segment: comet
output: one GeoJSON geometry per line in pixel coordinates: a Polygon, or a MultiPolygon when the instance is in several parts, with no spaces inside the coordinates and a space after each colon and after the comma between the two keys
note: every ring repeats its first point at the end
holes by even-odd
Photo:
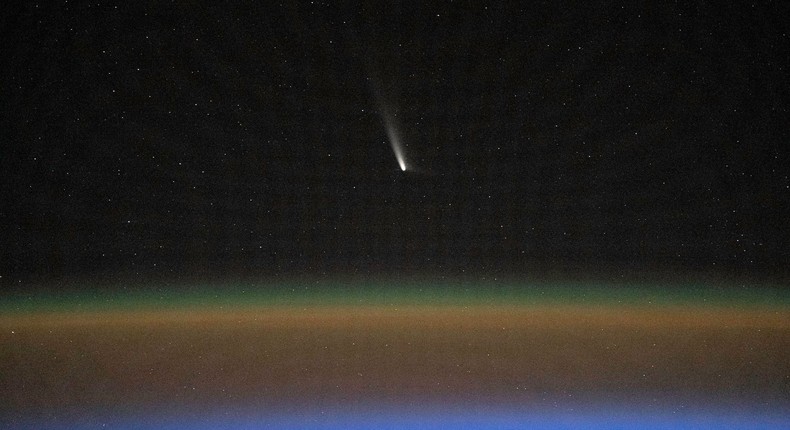
{"type": "Polygon", "coordinates": [[[400,128],[399,120],[397,116],[397,110],[393,110],[390,103],[389,104],[383,86],[379,80],[375,78],[371,80],[371,88],[380,114],[384,123],[388,140],[393,151],[400,169],[404,172],[410,169],[404,151],[404,145],[400,128]]]}
{"type": "Polygon", "coordinates": [[[401,171],[406,171],[407,169],[406,161],[403,153],[403,149],[401,141],[394,119],[389,114],[385,113],[384,116],[384,120],[388,139],[396,158],[401,171]]]}

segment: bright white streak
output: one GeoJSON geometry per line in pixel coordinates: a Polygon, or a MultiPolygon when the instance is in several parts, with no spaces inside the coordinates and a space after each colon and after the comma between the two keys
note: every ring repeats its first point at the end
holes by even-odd
{"type": "Polygon", "coordinates": [[[397,131],[389,115],[385,115],[385,122],[387,134],[388,138],[399,165],[402,171],[406,171],[407,169],[402,147],[397,131]]]}
{"type": "Polygon", "coordinates": [[[393,114],[390,107],[380,89],[380,86],[375,78],[372,83],[374,84],[373,89],[373,93],[380,113],[384,122],[388,139],[396,158],[401,171],[405,172],[408,168],[398,127],[397,114],[393,114]]]}

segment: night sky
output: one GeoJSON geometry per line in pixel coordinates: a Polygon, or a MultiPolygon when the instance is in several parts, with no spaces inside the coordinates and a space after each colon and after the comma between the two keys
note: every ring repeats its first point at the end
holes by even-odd
{"type": "Polygon", "coordinates": [[[313,275],[441,274],[450,276],[517,275],[548,272],[687,272],[781,280],[790,277],[789,85],[790,5],[786,2],[739,3],[722,6],[700,1],[677,4],[646,2],[446,2],[432,6],[402,3],[236,2],[134,2],[25,2],[6,6],[0,20],[0,149],[0,284],[9,285],[31,280],[210,277],[300,274],[313,275]],[[408,170],[400,171],[391,136],[401,145],[408,170]]]}

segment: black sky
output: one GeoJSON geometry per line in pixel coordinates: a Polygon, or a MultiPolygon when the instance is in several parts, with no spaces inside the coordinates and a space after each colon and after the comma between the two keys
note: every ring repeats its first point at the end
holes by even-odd
{"type": "Polygon", "coordinates": [[[28,2],[7,8],[0,21],[2,40],[0,123],[2,184],[0,282],[96,276],[231,276],[251,274],[501,273],[524,274],[541,270],[685,270],[785,280],[790,272],[790,180],[788,176],[789,41],[787,2],[656,4],[652,2],[470,2],[425,5],[294,2],[278,5],[267,2],[28,2]],[[379,91],[397,115],[412,172],[399,171],[374,92],[379,91]]]}

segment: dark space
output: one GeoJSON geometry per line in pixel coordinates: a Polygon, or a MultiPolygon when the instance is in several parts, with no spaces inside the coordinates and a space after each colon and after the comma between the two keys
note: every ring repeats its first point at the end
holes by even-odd
{"type": "Polygon", "coordinates": [[[718,5],[700,1],[683,5],[642,2],[446,2],[439,7],[404,3],[203,3],[185,2],[26,2],[7,6],[0,23],[4,49],[0,66],[0,173],[0,283],[4,285],[85,277],[99,278],[274,275],[285,274],[528,274],[544,271],[689,272],[784,281],[790,274],[790,180],[788,174],[789,61],[788,2],[718,5]],[[384,115],[395,117],[408,169],[401,172],[386,131],[384,115]]]}

